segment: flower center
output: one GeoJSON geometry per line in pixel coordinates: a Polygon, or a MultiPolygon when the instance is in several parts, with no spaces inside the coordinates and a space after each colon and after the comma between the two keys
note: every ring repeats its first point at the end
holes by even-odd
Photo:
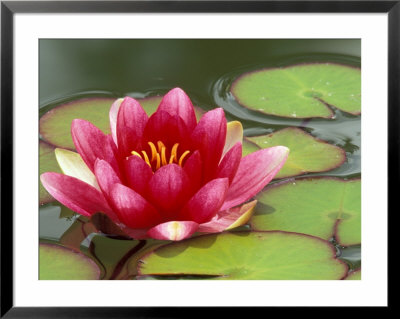
{"type": "Polygon", "coordinates": [[[135,151],[130,152],[133,155],[138,156],[144,160],[154,171],[165,165],[175,163],[182,167],[184,160],[190,152],[188,149],[179,156],[178,149],[180,143],[175,143],[172,147],[170,151],[169,151],[162,141],[158,141],[156,146],[153,142],[148,142],[151,152],[150,157],[144,149],[140,153],[135,151]]]}

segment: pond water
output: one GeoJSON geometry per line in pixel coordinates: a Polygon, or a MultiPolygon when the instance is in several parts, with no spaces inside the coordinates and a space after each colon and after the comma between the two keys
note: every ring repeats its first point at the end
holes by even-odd
{"type": "MultiPolygon", "coordinates": [[[[316,62],[330,62],[361,67],[361,41],[356,39],[298,39],[294,40],[280,39],[244,39],[240,40],[214,39],[184,40],[180,39],[122,40],[51,40],[41,39],[40,44],[40,70],[39,113],[40,117],[58,104],[84,97],[110,97],[115,98],[127,95],[138,98],[165,94],[172,87],[181,87],[190,97],[195,105],[205,110],[209,110],[218,106],[223,107],[228,120],[238,120],[242,122],[245,136],[252,136],[269,134],[288,127],[298,127],[316,137],[345,150],[347,159],[341,166],[325,172],[304,174],[304,176],[332,176],[344,179],[361,177],[361,115],[352,115],[334,108],[334,119],[293,119],[267,115],[243,107],[235,99],[230,91],[231,84],[241,74],[258,69],[282,67],[294,64],[316,62]]],[[[137,259],[135,253],[159,244],[156,240],[146,241],[127,240],[123,237],[95,234],[93,227],[86,218],[79,216],[57,202],[51,202],[39,207],[40,242],[58,243],[79,250],[93,258],[100,267],[102,279],[135,279],[137,259]]],[[[344,248],[336,243],[337,255],[348,264],[351,270],[361,268],[361,245],[354,245],[344,248]]]]}

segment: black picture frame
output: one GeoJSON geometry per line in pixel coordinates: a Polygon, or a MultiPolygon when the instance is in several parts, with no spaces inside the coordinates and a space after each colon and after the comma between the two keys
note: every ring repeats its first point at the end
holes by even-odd
{"type": "MultiPolygon", "coordinates": [[[[161,307],[155,308],[133,307],[58,307],[54,308],[46,307],[14,307],[13,296],[13,222],[13,62],[13,22],[15,13],[90,13],[94,12],[117,13],[123,12],[198,13],[244,12],[249,13],[263,12],[270,13],[388,13],[388,130],[388,161],[388,196],[389,212],[396,213],[398,210],[396,185],[399,180],[399,150],[400,138],[399,134],[400,84],[400,0],[395,1],[1,1],[1,216],[1,311],[0,316],[7,318],[166,318],[186,317],[190,319],[193,315],[193,308],[161,307]]],[[[196,316],[203,312],[213,316],[226,315],[226,308],[204,308],[195,310],[196,316]]],[[[302,308],[292,307],[291,311],[301,312],[310,311],[306,307],[302,308]]],[[[236,314],[245,313],[249,309],[242,308],[234,310],[236,314]]],[[[387,308],[390,308],[391,298],[389,297],[387,308]]],[[[387,224],[393,227],[393,221],[387,224]]],[[[389,213],[387,217],[392,219],[389,213]]]]}

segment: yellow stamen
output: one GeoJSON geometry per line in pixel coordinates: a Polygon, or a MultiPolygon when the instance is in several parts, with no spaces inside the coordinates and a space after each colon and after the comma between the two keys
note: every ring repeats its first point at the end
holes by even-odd
{"type": "Polygon", "coordinates": [[[140,154],[138,152],[134,151],[132,151],[131,154],[134,155],[138,156],[138,157],[142,158],[140,154]]]}
{"type": "Polygon", "coordinates": [[[161,153],[162,148],[165,147],[165,146],[162,141],[158,141],[157,143],[158,147],[158,152],[161,153]]]}
{"type": "Polygon", "coordinates": [[[179,144],[180,143],[175,143],[172,148],[171,153],[171,157],[169,163],[172,163],[174,158],[175,159],[177,160],[178,159],[177,152],[177,151],[179,144]]]}
{"type": "Polygon", "coordinates": [[[160,156],[158,152],[156,155],[157,160],[156,169],[156,170],[160,168],[160,156]]]}
{"type": "Polygon", "coordinates": [[[142,151],[143,156],[146,163],[151,167],[151,164],[148,157],[147,153],[144,151],[142,151]]]}
{"type": "Polygon", "coordinates": [[[155,146],[152,142],[148,142],[149,145],[151,149],[151,161],[153,161],[156,157],[157,151],[155,146]]]}
{"type": "Polygon", "coordinates": [[[181,156],[179,160],[179,166],[182,166],[183,161],[186,156],[187,155],[191,152],[187,150],[187,151],[184,152],[181,156]]]}
{"type": "Polygon", "coordinates": [[[131,154],[139,157],[145,161],[150,167],[154,171],[158,170],[161,167],[166,165],[175,163],[182,166],[185,159],[191,151],[187,150],[179,157],[178,152],[179,143],[175,143],[172,147],[170,153],[169,160],[167,157],[167,148],[162,141],[157,141],[157,143],[149,142],[148,143],[151,153],[151,160],[150,157],[150,153],[148,154],[145,150],[137,151],[131,151],[131,154]]]}
{"type": "Polygon", "coordinates": [[[166,154],[166,147],[162,147],[161,152],[161,161],[162,165],[167,165],[166,154]]]}

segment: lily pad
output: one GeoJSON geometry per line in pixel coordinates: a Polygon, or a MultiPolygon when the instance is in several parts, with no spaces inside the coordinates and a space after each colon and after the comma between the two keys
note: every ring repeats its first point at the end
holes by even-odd
{"type": "MultiPolygon", "coordinates": [[[[91,122],[106,134],[110,134],[109,111],[111,106],[115,99],[111,98],[85,98],[59,105],[41,116],[39,124],[41,137],[49,143],[55,146],[72,150],[75,148],[70,134],[72,120],[77,118],[87,120],[91,122]]],[[[154,114],[162,98],[158,96],[138,100],[148,115],[154,114]]],[[[204,113],[202,109],[195,107],[196,115],[199,118],[204,113]]]]}
{"type": "Polygon", "coordinates": [[[265,114],[293,118],[309,118],[313,117],[334,118],[334,111],[328,106],[333,106],[345,112],[357,115],[361,113],[361,69],[354,67],[332,63],[312,63],[288,66],[290,67],[263,69],[243,74],[233,82],[231,89],[232,94],[241,105],[248,108],[265,114]]]}
{"type": "Polygon", "coordinates": [[[361,244],[361,179],[344,180],[336,178],[320,178],[307,178],[280,183],[269,186],[256,197],[259,201],[254,214],[250,221],[251,228],[255,230],[278,230],[302,233],[319,237],[326,240],[334,237],[339,244],[343,246],[361,244]]]}
{"type": "Polygon", "coordinates": [[[245,137],[243,137],[242,148],[242,155],[245,156],[258,150],[260,150],[260,147],[255,144],[256,143],[251,142],[245,137]]]}
{"type": "Polygon", "coordinates": [[[343,278],[347,272],[347,266],[335,257],[335,250],[329,242],[313,237],[299,234],[280,232],[237,232],[201,236],[178,242],[173,243],[158,248],[142,258],[139,263],[138,273],[142,275],[204,275],[217,276],[209,279],[237,279],[296,280],[303,279],[330,280],[343,278]]]}
{"type": "MultiPolygon", "coordinates": [[[[55,148],[47,143],[43,142],[44,141],[39,141],[39,175],[45,172],[57,172],[61,173],[61,169],[60,169],[55,157],[54,150],[55,148]]],[[[39,203],[42,205],[54,201],[54,198],[48,193],[39,180],[39,203]]]]}
{"type": "Polygon", "coordinates": [[[247,137],[248,141],[252,142],[260,148],[266,148],[281,145],[288,147],[290,151],[288,158],[284,166],[278,173],[275,178],[281,178],[295,176],[313,172],[323,172],[331,170],[338,167],[344,163],[346,159],[346,154],[344,150],[336,146],[314,137],[301,129],[294,127],[289,127],[267,135],[247,137]]]}
{"type": "Polygon", "coordinates": [[[48,244],[40,244],[39,253],[39,280],[94,280],[99,279],[100,274],[100,270],[94,261],[82,254],[58,245],[48,244]]]}
{"type": "Polygon", "coordinates": [[[344,279],[349,280],[361,280],[361,269],[360,269],[353,271],[349,273],[347,277],[344,279]]]}

